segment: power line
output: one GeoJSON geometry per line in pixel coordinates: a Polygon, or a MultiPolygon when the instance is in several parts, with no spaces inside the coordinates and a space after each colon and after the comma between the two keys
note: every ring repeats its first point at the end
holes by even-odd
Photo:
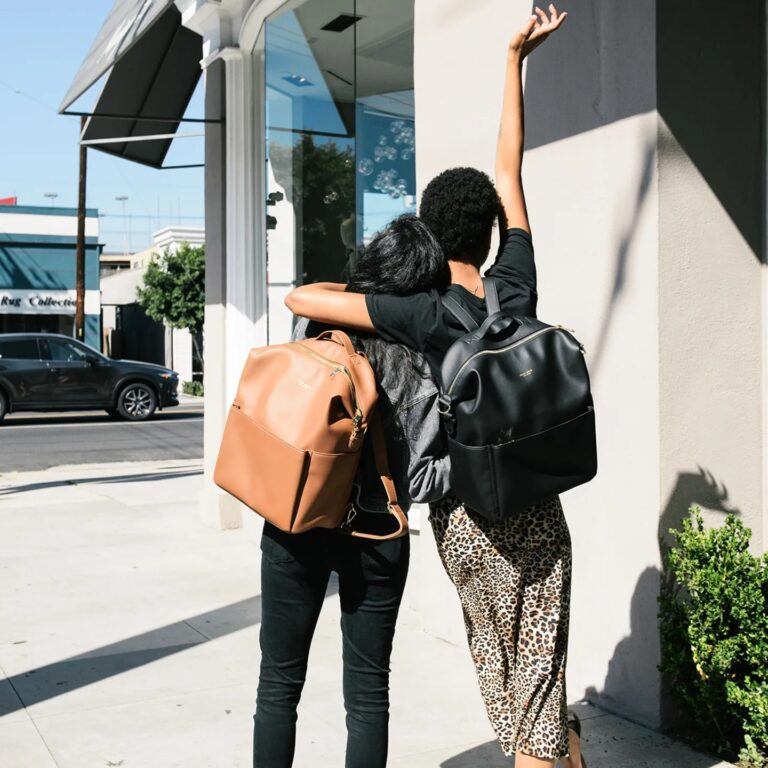
{"type": "Polygon", "coordinates": [[[0,80],[0,85],[10,90],[13,94],[21,96],[43,107],[47,110],[55,112],[55,107],[24,91],[4,81],[0,80]]]}

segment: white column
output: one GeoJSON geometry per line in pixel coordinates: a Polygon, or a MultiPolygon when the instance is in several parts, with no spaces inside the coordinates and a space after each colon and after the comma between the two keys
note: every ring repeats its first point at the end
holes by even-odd
{"type": "Polygon", "coordinates": [[[173,369],[179,373],[180,382],[192,381],[193,375],[193,346],[192,337],[188,329],[180,328],[171,329],[171,341],[173,369]]]}
{"type": "MultiPolygon", "coordinates": [[[[226,154],[224,171],[225,219],[225,269],[226,279],[223,333],[219,334],[224,348],[217,351],[215,364],[223,366],[223,392],[217,392],[217,402],[209,404],[218,412],[222,410],[221,429],[236,390],[244,362],[251,348],[267,344],[267,316],[265,222],[263,186],[263,143],[259,126],[260,90],[254,71],[254,61],[251,53],[235,46],[229,46],[216,51],[204,61],[206,65],[218,58],[225,63],[225,140],[226,154]]],[[[207,472],[206,492],[201,498],[203,517],[219,527],[226,528],[238,527],[253,516],[239,503],[213,486],[211,473],[207,472]]],[[[220,436],[217,440],[206,440],[206,467],[212,469],[220,436]]],[[[206,365],[213,363],[212,350],[207,346],[206,365]]]]}
{"type": "Polygon", "coordinates": [[[234,396],[243,364],[250,348],[266,344],[266,266],[265,262],[263,202],[257,196],[257,189],[264,187],[259,159],[263,154],[255,124],[256,102],[257,98],[251,53],[236,47],[226,47],[218,54],[226,63],[226,258],[227,282],[226,311],[226,393],[229,400],[234,396]]]}

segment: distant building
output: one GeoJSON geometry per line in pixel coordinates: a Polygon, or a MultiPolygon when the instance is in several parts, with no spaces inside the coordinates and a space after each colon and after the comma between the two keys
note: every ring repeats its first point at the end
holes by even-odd
{"type": "Polygon", "coordinates": [[[121,253],[110,253],[102,252],[99,261],[99,271],[102,278],[119,271],[131,268],[131,256],[121,253]]]}
{"type": "MultiPolygon", "coordinates": [[[[26,331],[62,333],[73,336],[76,299],[76,247],[77,213],[75,208],[15,205],[10,197],[9,204],[0,204],[0,333],[26,331]]],[[[90,208],[86,210],[85,297],[85,341],[96,348],[100,348],[100,328],[99,257],[103,247],[99,242],[98,209],[90,208]]]]}
{"type": "MultiPolygon", "coordinates": [[[[105,274],[105,264],[102,258],[101,294],[103,325],[103,351],[112,357],[134,359],[168,366],[179,372],[182,381],[191,381],[200,370],[199,361],[194,360],[192,338],[187,330],[173,329],[148,317],[137,301],[137,289],[142,286],[148,264],[166,249],[173,252],[184,243],[195,246],[204,245],[204,229],[198,228],[168,226],[153,234],[154,245],[140,252],[120,257],[110,254],[110,272],[105,274]]],[[[198,341],[202,349],[202,337],[198,341]]]]}
{"type": "Polygon", "coordinates": [[[100,275],[105,277],[126,269],[131,270],[146,266],[152,260],[156,257],[158,252],[167,248],[174,250],[184,243],[194,246],[204,246],[204,229],[197,227],[175,226],[168,226],[158,231],[153,234],[154,245],[144,250],[133,254],[103,252],[100,257],[100,275]]]}

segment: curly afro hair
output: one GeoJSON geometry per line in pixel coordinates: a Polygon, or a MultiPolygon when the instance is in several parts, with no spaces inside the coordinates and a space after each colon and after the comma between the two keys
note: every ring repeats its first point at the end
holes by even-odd
{"type": "Polygon", "coordinates": [[[433,232],[447,259],[470,263],[479,267],[487,258],[492,228],[502,209],[500,200],[493,183],[486,173],[470,167],[460,167],[444,171],[429,182],[422,195],[419,214],[421,218],[433,232]]]}

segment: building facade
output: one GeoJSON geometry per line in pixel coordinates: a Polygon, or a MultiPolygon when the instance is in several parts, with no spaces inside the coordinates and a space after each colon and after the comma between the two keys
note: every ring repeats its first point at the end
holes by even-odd
{"type": "MultiPolygon", "coordinates": [[[[0,205],[0,333],[28,331],[61,333],[74,336],[74,326],[76,299],[76,250],[77,210],[72,208],[14,205],[0,205]]],[[[99,242],[99,222],[97,209],[87,209],[85,229],[85,342],[100,349],[100,325],[99,258],[103,246],[99,242]]]]}
{"type": "MultiPolygon", "coordinates": [[[[768,287],[765,234],[765,7],[756,0],[745,1],[736,15],[721,1],[563,0],[569,16],[565,30],[532,57],[525,69],[527,139],[524,175],[539,270],[540,318],[572,327],[586,346],[598,418],[599,474],[594,481],[563,496],[575,553],[568,687],[571,700],[585,697],[652,727],[665,722],[657,612],[664,541],[692,503],[700,505],[713,525],[732,511],[751,527],[756,552],[768,547],[768,287]]],[[[341,279],[361,243],[391,217],[415,209],[420,191],[435,174],[448,167],[468,164],[492,173],[507,42],[532,8],[525,0],[389,0],[174,0],[182,25],[200,35],[206,94],[206,205],[205,442],[206,488],[201,498],[201,513],[214,525],[259,527],[256,517],[214,487],[212,472],[225,417],[249,348],[287,339],[292,321],[282,302],[291,287],[307,280],[341,279]]],[[[423,630],[463,645],[459,603],[439,564],[428,525],[416,511],[409,605],[420,613],[423,630]]]]}

